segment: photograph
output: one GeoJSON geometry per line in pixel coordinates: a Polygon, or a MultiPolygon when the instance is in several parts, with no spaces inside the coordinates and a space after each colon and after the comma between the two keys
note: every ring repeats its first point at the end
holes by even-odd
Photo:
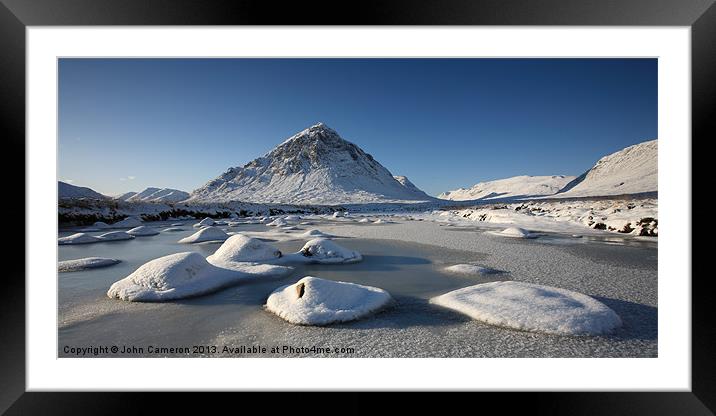
{"type": "Polygon", "coordinates": [[[659,358],[658,315],[658,199],[659,59],[655,57],[544,58],[412,57],[393,58],[189,57],[58,57],[57,62],[57,276],[57,304],[57,358],[659,358]]]}

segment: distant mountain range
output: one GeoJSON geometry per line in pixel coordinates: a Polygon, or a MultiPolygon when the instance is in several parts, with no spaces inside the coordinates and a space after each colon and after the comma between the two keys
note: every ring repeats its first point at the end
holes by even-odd
{"type": "Polygon", "coordinates": [[[129,192],[116,197],[114,198],[130,202],[151,202],[170,203],[179,202],[185,200],[189,197],[189,193],[179,190],[168,188],[160,188],[150,187],[140,192],[129,192]]]}
{"type": "Polygon", "coordinates": [[[148,188],[140,192],[130,192],[111,198],[89,188],[58,182],[59,198],[114,199],[128,202],[185,203],[208,203],[241,202],[266,204],[323,205],[378,203],[409,203],[445,200],[494,202],[499,201],[550,198],[593,197],[654,192],[658,191],[658,140],[653,140],[637,144],[601,158],[593,167],[578,177],[564,175],[542,176],[520,176],[478,183],[470,188],[462,188],[442,193],[437,199],[426,194],[404,176],[394,176],[369,154],[356,145],[341,138],[337,132],[322,123],[318,123],[290,137],[265,155],[239,167],[233,167],[191,193],[169,188],[148,188]]]}
{"type": "Polygon", "coordinates": [[[384,167],[370,155],[354,144],[341,138],[337,132],[322,123],[318,123],[292,136],[265,155],[241,167],[233,167],[193,192],[187,202],[206,202],[241,201],[265,203],[316,204],[334,205],[334,204],[429,201],[434,199],[413,185],[407,178],[397,179],[384,167]]]}
{"type": "Polygon", "coordinates": [[[548,176],[521,176],[479,183],[469,188],[463,188],[442,193],[438,197],[442,199],[461,201],[471,200],[482,201],[500,201],[548,198],[591,197],[609,196],[658,192],[658,140],[653,140],[631,146],[602,158],[591,168],[578,177],[562,175],[548,176]]]}
{"type": "Polygon", "coordinates": [[[462,201],[463,200],[488,200],[511,199],[521,199],[538,196],[551,195],[556,193],[570,182],[575,179],[575,176],[556,175],[552,176],[520,176],[478,183],[470,188],[462,188],[455,190],[442,193],[437,197],[442,199],[462,201]]]}
{"type": "Polygon", "coordinates": [[[83,198],[90,199],[108,199],[108,197],[97,192],[87,187],[83,187],[72,185],[66,182],[58,181],[58,198],[61,199],[69,198],[74,199],[79,199],[83,198]]]}

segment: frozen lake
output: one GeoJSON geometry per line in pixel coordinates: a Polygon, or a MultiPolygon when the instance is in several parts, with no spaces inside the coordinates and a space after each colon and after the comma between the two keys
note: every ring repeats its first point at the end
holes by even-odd
{"type": "MultiPolygon", "coordinates": [[[[657,353],[657,242],[609,236],[587,236],[580,238],[552,233],[530,240],[493,236],[478,227],[446,227],[431,221],[397,221],[393,224],[361,224],[356,221],[311,218],[312,225],[296,225],[301,229],[287,234],[299,234],[314,228],[343,237],[335,241],[364,255],[363,262],[345,265],[298,265],[289,277],[247,282],[201,297],[163,303],[132,303],[106,297],[108,286],[125,277],[142,264],[159,256],[191,250],[206,256],[212,254],[221,243],[180,244],[176,241],[195,232],[189,221],[180,232],[166,232],[133,240],[80,245],[63,245],[58,248],[59,261],[93,256],[119,258],[122,263],[104,268],[58,274],[58,356],[77,356],[65,349],[96,346],[139,347],[143,351],[124,354],[103,353],[98,356],[239,356],[262,357],[326,356],[369,357],[655,357],[657,353]],[[517,331],[483,324],[458,313],[427,303],[429,298],[459,288],[496,280],[516,280],[565,288],[591,295],[611,308],[622,318],[624,325],[611,335],[587,337],[561,336],[517,331]],[[275,288],[295,282],[306,275],[379,287],[390,292],[396,301],[390,308],[357,321],[321,327],[295,326],[262,309],[267,297],[275,288]],[[460,263],[472,263],[506,272],[478,277],[465,277],[445,272],[444,267],[460,263]],[[296,349],[314,347],[343,349],[343,353],[305,352],[296,349]],[[189,353],[151,352],[150,348],[187,348],[189,353]],[[267,347],[268,353],[254,353],[249,347],[267,347]],[[271,347],[279,347],[280,353],[270,353],[271,347]]],[[[241,225],[237,227],[220,227],[227,231],[274,232],[275,228],[262,225],[241,225]]],[[[271,242],[284,252],[299,251],[306,239],[271,242]]],[[[163,229],[170,223],[146,223],[163,229]]],[[[60,230],[60,237],[72,234],[75,230],[60,230]]],[[[268,234],[266,239],[283,240],[268,234]]]]}

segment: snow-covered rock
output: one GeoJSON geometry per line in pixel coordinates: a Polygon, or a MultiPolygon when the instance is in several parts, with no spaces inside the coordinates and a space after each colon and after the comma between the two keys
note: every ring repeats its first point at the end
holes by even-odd
{"type": "Polygon", "coordinates": [[[330,238],[335,237],[335,236],[323,232],[317,229],[313,229],[305,232],[301,234],[301,237],[314,239],[315,238],[330,238]]]}
{"type": "Polygon", "coordinates": [[[134,239],[135,237],[127,232],[123,231],[111,231],[97,236],[97,238],[103,241],[118,241],[134,239]]]}
{"type": "Polygon", "coordinates": [[[99,221],[94,223],[93,222],[92,228],[99,229],[106,229],[111,227],[107,224],[107,223],[99,221]]]}
{"type": "Polygon", "coordinates": [[[213,226],[215,222],[212,218],[208,217],[206,217],[197,223],[193,225],[194,228],[198,228],[210,226],[213,226]]]}
{"type": "Polygon", "coordinates": [[[332,216],[334,218],[338,218],[346,216],[344,215],[346,214],[342,211],[335,211],[332,216]]]}
{"type": "Polygon", "coordinates": [[[239,234],[235,234],[230,237],[210,256],[206,258],[212,264],[232,262],[252,262],[271,261],[279,258],[283,255],[280,250],[268,243],[258,239],[239,234]]]}
{"type": "Polygon", "coordinates": [[[313,204],[333,205],[347,203],[392,202],[411,202],[433,200],[423,193],[403,185],[394,178],[391,173],[371,156],[354,144],[343,139],[333,130],[319,123],[294,135],[263,156],[241,167],[231,168],[192,193],[189,202],[200,201],[218,202],[239,201],[270,203],[313,204]]]}
{"type": "Polygon", "coordinates": [[[492,234],[506,237],[517,238],[536,238],[537,235],[526,230],[522,228],[516,227],[509,227],[501,231],[495,231],[489,232],[492,234]]]}
{"type": "Polygon", "coordinates": [[[282,218],[277,218],[271,222],[265,225],[268,225],[266,226],[280,227],[288,225],[288,223],[282,218]]]}
{"type": "Polygon", "coordinates": [[[129,234],[135,236],[151,236],[159,234],[159,232],[156,228],[147,226],[140,226],[131,229],[126,232],[129,234]]]}
{"type": "Polygon", "coordinates": [[[84,258],[72,260],[58,261],[58,272],[70,272],[110,266],[119,263],[120,260],[108,258],[94,257],[87,257],[89,258],[84,258]]]}
{"type": "Polygon", "coordinates": [[[463,200],[495,200],[518,199],[526,199],[531,197],[555,194],[563,188],[570,182],[575,179],[575,176],[558,175],[548,176],[529,176],[523,175],[514,177],[478,183],[470,188],[462,188],[440,194],[438,198],[442,199],[462,201],[463,200]]]}
{"type": "Polygon", "coordinates": [[[501,281],[481,284],[460,289],[432,298],[430,302],[465,314],[477,320],[493,325],[515,329],[565,335],[596,335],[610,332],[621,325],[621,320],[615,312],[602,303],[586,295],[564,289],[514,281],[501,281]]]}
{"type": "Polygon", "coordinates": [[[58,245],[82,244],[86,244],[93,243],[101,241],[100,239],[94,236],[84,233],[76,233],[69,236],[58,238],[58,245]]]}
{"type": "Polygon", "coordinates": [[[82,199],[80,198],[103,200],[108,199],[108,197],[91,189],[87,187],[81,187],[73,185],[60,181],[58,181],[58,198],[61,199],[69,198],[74,199],[82,199]]]}
{"type": "Polygon", "coordinates": [[[196,252],[183,252],[162,257],[149,261],[125,278],[114,283],[107,292],[108,297],[129,301],[162,301],[200,295],[212,292],[245,278],[243,274],[214,266],[207,262],[205,258],[196,252]]]}
{"type": "Polygon", "coordinates": [[[300,254],[309,262],[332,264],[333,263],[354,263],[362,260],[362,255],[356,251],[350,250],[339,245],[330,239],[322,238],[316,238],[307,242],[300,251],[300,254]]]}
{"type": "Polygon", "coordinates": [[[267,309],[290,323],[302,325],[325,325],[335,322],[341,322],[355,320],[380,309],[387,305],[391,299],[389,293],[382,289],[350,283],[333,281],[310,276],[306,276],[294,284],[280,287],[269,296],[266,305],[267,309]]]}
{"type": "Polygon", "coordinates": [[[127,218],[112,224],[111,227],[114,228],[132,228],[137,227],[142,225],[142,221],[137,218],[133,217],[127,217],[127,218]]]}
{"type": "Polygon", "coordinates": [[[658,192],[658,140],[653,140],[631,146],[602,158],[589,170],[572,181],[561,190],[557,197],[575,197],[602,196],[658,192]]]}
{"type": "Polygon", "coordinates": [[[164,229],[163,228],[162,232],[178,232],[183,231],[186,229],[179,227],[169,227],[164,229]]]}
{"type": "Polygon", "coordinates": [[[180,243],[196,243],[210,241],[223,241],[229,238],[229,235],[222,230],[211,226],[207,226],[200,229],[196,232],[190,236],[184,238],[178,241],[180,243]]]}
{"type": "Polygon", "coordinates": [[[367,218],[363,218],[359,220],[358,219],[358,223],[368,223],[371,221],[367,218]]]}
{"type": "Polygon", "coordinates": [[[458,264],[447,267],[443,270],[460,275],[473,276],[488,275],[493,274],[502,273],[502,271],[477,265],[471,264],[458,264]]]}

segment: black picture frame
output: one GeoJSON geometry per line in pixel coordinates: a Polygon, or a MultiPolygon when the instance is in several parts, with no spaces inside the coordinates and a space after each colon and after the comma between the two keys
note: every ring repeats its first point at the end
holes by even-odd
{"type": "MultiPolygon", "coordinates": [[[[618,1],[564,0],[500,0],[384,1],[364,0],[287,2],[281,5],[267,1],[117,0],[0,0],[0,117],[7,158],[3,166],[11,195],[25,195],[25,183],[17,179],[17,170],[24,169],[25,139],[25,31],[27,26],[107,25],[498,25],[686,26],[691,28],[692,76],[692,143],[706,141],[716,101],[716,9],[713,0],[626,0],[618,1]]],[[[480,393],[480,407],[487,410],[491,404],[499,404],[503,409],[555,414],[645,414],[652,415],[669,414],[708,415],[716,409],[716,327],[710,299],[709,274],[692,280],[692,388],[690,392],[566,393],[480,393]]],[[[5,262],[12,265],[2,277],[5,289],[0,291],[0,414],[120,414],[149,412],[153,404],[183,406],[209,399],[190,394],[173,394],[171,399],[157,400],[141,393],[25,393],[25,264],[19,261],[5,262]]],[[[352,392],[335,397],[353,412],[364,413],[376,402],[352,392]]],[[[415,395],[407,400],[398,400],[403,411],[410,407],[422,408],[436,401],[432,395],[415,395]]],[[[271,402],[273,411],[311,398],[299,398],[271,402]]],[[[24,236],[24,225],[13,221],[8,232],[24,236]]],[[[9,251],[2,257],[20,259],[26,255],[9,251]]],[[[233,396],[227,400],[235,403],[246,399],[233,396]]],[[[671,278],[688,279],[692,276],[671,276],[671,278]]],[[[465,403],[475,403],[476,398],[468,398],[465,403]]]]}

